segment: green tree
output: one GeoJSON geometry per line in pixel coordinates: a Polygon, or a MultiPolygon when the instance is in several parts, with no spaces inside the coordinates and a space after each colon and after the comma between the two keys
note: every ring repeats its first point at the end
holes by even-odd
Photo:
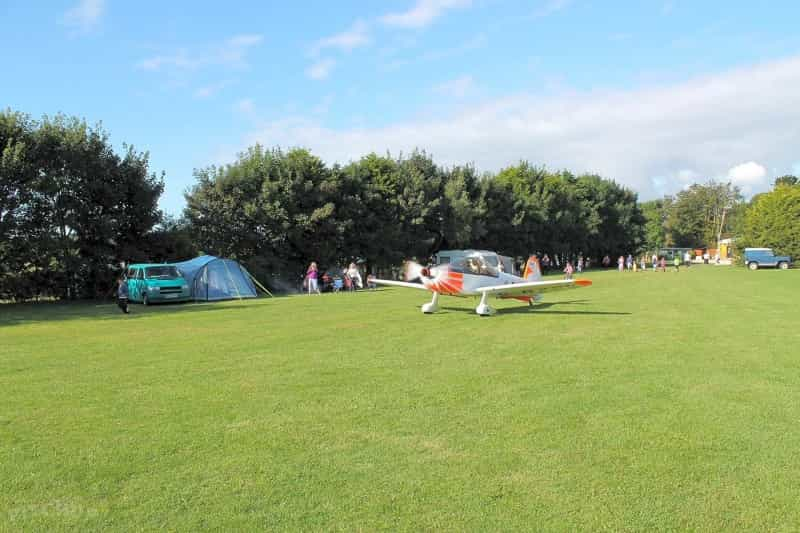
{"type": "Polygon", "coordinates": [[[592,174],[588,174],[579,177],[576,185],[581,202],[584,206],[582,218],[588,240],[583,253],[597,259],[606,254],[614,255],[640,252],[644,244],[644,218],[635,193],[611,180],[592,174]]]}
{"type": "Polygon", "coordinates": [[[8,111],[0,113],[0,141],[2,148],[0,163],[0,260],[9,270],[0,270],[0,290],[6,297],[27,298],[45,294],[66,297],[91,297],[105,294],[113,283],[112,279],[121,262],[127,259],[160,218],[157,201],[163,189],[163,179],[148,173],[148,156],[125,145],[122,158],[113,151],[107,134],[100,126],[90,127],[77,118],[59,115],[36,122],[21,114],[8,111]]]}
{"type": "Polygon", "coordinates": [[[677,194],[668,215],[666,225],[669,238],[675,245],[680,247],[715,246],[719,237],[724,237],[730,233],[731,221],[728,215],[743,200],[738,188],[729,183],[711,182],[705,184],[695,184],[677,194]]]}
{"type": "Polygon", "coordinates": [[[486,235],[485,219],[486,209],[481,180],[472,166],[456,166],[444,173],[443,178],[442,209],[441,248],[457,249],[473,246],[486,235]]]}
{"type": "Polygon", "coordinates": [[[797,176],[791,175],[784,175],[777,178],[774,183],[775,187],[781,186],[782,185],[786,185],[790,186],[797,185],[800,181],[797,176]]]}
{"type": "Polygon", "coordinates": [[[742,227],[742,232],[737,242],[739,248],[752,247],[772,247],[777,254],[789,255],[794,259],[800,258],[800,185],[778,184],[773,191],[759,195],[746,210],[742,227]]]}
{"type": "Polygon", "coordinates": [[[645,222],[644,229],[645,248],[649,251],[654,251],[666,246],[670,246],[672,243],[668,237],[666,230],[666,224],[669,212],[672,206],[672,199],[668,197],[661,199],[645,202],[640,205],[645,222]]]}

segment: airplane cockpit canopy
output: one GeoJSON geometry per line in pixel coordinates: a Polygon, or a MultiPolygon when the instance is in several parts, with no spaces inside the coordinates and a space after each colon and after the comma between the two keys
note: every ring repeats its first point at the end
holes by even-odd
{"type": "MultiPolygon", "coordinates": [[[[468,249],[466,250],[441,250],[435,254],[435,264],[438,265],[448,264],[454,266],[454,270],[466,272],[472,274],[472,271],[467,269],[465,259],[476,255],[491,267],[508,274],[517,274],[512,257],[502,256],[493,251],[487,250],[482,250],[468,249]]],[[[485,272],[490,272],[492,268],[488,268],[485,272]]],[[[480,276],[480,267],[478,267],[478,272],[480,276]]]]}
{"type": "Polygon", "coordinates": [[[482,275],[494,277],[498,277],[497,259],[495,255],[494,260],[495,265],[491,265],[491,258],[485,257],[479,253],[475,252],[468,255],[458,258],[450,263],[450,270],[473,275],[482,275]]]}

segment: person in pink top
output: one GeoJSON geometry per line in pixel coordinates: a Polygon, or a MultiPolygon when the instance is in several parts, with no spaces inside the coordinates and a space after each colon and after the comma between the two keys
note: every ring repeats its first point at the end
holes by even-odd
{"type": "Polygon", "coordinates": [[[321,295],[318,285],[318,270],[316,262],[312,262],[307,270],[306,277],[307,288],[309,296],[313,292],[321,295]]]}
{"type": "Polygon", "coordinates": [[[569,280],[572,279],[573,271],[574,273],[574,268],[571,262],[567,262],[567,264],[564,270],[565,275],[565,279],[569,280]]]}

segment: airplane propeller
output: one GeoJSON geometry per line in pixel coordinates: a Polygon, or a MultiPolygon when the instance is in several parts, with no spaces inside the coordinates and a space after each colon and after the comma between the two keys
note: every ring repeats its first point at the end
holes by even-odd
{"type": "Polygon", "coordinates": [[[405,267],[405,281],[412,281],[421,278],[425,278],[429,279],[434,278],[439,274],[437,267],[426,267],[413,261],[407,261],[405,267]]]}
{"type": "Polygon", "coordinates": [[[416,262],[411,261],[407,261],[405,265],[405,272],[404,277],[407,282],[413,281],[419,278],[422,274],[424,267],[416,262]]]}

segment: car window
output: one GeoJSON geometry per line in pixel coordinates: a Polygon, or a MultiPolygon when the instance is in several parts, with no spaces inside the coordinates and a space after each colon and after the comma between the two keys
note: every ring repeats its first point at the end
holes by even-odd
{"type": "Polygon", "coordinates": [[[180,275],[176,267],[169,265],[149,267],[145,268],[145,274],[147,279],[176,279],[180,277],[180,275]]]}
{"type": "Polygon", "coordinates": [[[136,269],[136,274],[135,279],[139,280],[143,279],[143,269],[136,269]]]}

